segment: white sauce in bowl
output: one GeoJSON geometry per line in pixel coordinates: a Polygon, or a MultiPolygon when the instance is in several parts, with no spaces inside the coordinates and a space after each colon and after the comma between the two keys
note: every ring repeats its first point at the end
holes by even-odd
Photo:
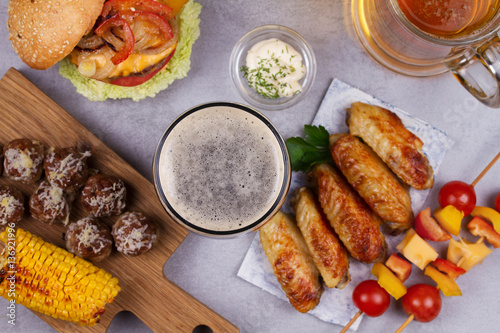
{"type": "Polygon", "coordinates": [[[249,85],[256,89],[257,93],[269,98],[289,97],[301,92],[302,87],[299,82],[304,76],[306,72],[306,68],[302,62],[302,55],[286,43],[276,38],[273,38],[256,43],[248,52],[246,59],[246,66],[243,70],[249,85]]]}

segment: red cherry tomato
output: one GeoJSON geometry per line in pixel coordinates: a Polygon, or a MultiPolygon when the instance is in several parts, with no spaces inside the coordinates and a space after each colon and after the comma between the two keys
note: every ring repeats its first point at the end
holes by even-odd
{"type": "Polygon", "coordinates": [[[500,211],[500,193],[498,193],[495,200],[495,208],[499,213],[500,211]]]}
{"type": "Polygon", "coordinates": [[[401,299],[403,309],[407,315],[413,314],[416,320],[422,322],[429,322],[433,320],[438,316],[441,309],[442,303],[441,297],[438,289],[432,286],[425,284],[416,284],[408,288],[407,292],[401,299]]]}
{"type": "Polygon", "coordinates": [[[365,280],[358,284],[354,290],[352,296],[353,302],[355,306],[367,315],[371,317],[377,317],[383,314],[388,308],[390,304],[391,299],[389,293],[383,288],[379,285],[377,281],[373,280],[365,280]]]}
{"type": "Polygon", "coordinates": [[[474,189],[471,185],[461,181],[452,181],[445,184],[440,190],[438,195],[438,199],[440,206],[444,208],[449,205],[453,206],[464,213],[464,217],[470,215],[476,204],[476,195],[474,189]]]}

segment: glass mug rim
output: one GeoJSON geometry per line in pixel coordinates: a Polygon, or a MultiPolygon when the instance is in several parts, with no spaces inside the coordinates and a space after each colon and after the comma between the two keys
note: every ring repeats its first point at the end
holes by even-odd
{"type": "Polygon", "coordinates": [[[473,32],[466,35],[461,38],[441,38],[425,32],[418,28],[412,23],[408,19],[401,9],[398,3],[398,0],[386,0],[393,10],[396,15],[396,17],[410,32],[427,41],[438,44],[453,47],[468,46],[488,40],[500,31],[500,9],[488,22],[482,26],[479,30],[483,30],[476,34],[473,32]]]}

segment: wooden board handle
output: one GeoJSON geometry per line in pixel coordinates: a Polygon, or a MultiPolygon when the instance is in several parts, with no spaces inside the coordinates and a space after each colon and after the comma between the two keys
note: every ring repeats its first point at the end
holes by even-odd
{"type": "MultiPolygon", "coordinates": [[[[230,323],[214,311],[204,305],[165,277],[164,276],[151,280],[147,288],[152,293],[146,297],[142,297],[138,302],[148,302],[151,296],[160,299],[164,302],[162,307],[156,307],[154,311],[137,311],[137,304],[128,308],[124,306],[124,308],[133,313],[146,324],[155,332],[162,333],[166,330],[165,323],[169,323],[169,328],[175,327],[175,332],[184,332],[188,333],[192,332],[197,326],[204,325],[208,326],[214,333],[224,333],[239,332],[238,328],[230,323]]],[[[150,308],[150,306],[138,304],[140,309],[150,308]]]]}

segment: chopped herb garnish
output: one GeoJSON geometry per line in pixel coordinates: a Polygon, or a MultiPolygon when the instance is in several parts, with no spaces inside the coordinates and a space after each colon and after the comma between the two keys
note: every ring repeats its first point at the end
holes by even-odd
{"type": "MultiPolygon", "coordinates": [[[[284,80],[295,72],[298,64],[291,65],[290,62],[298,55],[292,54],[289,58],[282,55],[278,52],[278,56],[270,49],[265,50],[264,54],[268,57],[263,58],[257,55],[255,67],[250,68],[244,65],[240,69],[247,80],[250,87],[254,88],[256,92],[266,98],[275,99],[285,96],[292,96],[297,94],[301,89],[300,85],[292,85],[284,80]]],[[[290,53],[288,45],[284,45],[281,49],[281,54],[290,53]]],[[[296,73],[293,77],[297,77],[296,73]]]]}

